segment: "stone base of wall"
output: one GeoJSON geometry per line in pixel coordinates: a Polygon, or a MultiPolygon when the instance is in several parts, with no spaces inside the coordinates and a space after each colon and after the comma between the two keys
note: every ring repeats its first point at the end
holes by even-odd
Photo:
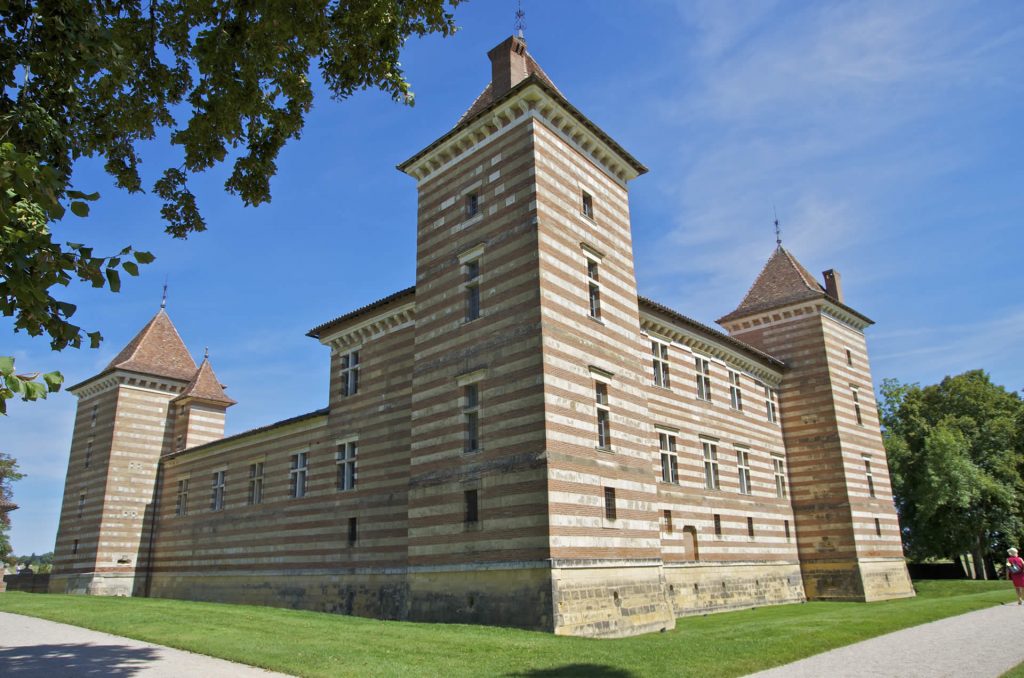
{"type": "Polygon", "coordinates": [[[906,597],[915,595],[905,563],[902,559],[871,559],[805,563],[802,569],[808,599],[867,602],[906,597]]]}
{"type": "Polygon", "coordinates": [[[798,562],[766,563],[695,563],[669,564],[665,566],[665,578],[668,583],[668,596],[672,603],[677,617],[761,606],[804,602],[806,600],[800,568],[798,562]]]}
{"type": "Polygon", "coordinates": [[[50,593],[109,596],[130,596],[139,594],[135,589],[135,574],[101,573],[85,573],[83,574],[51,574],[48,588],[50,593]]]}
{"type": "Polygon", "coordinates": [[[877,560],[860,560],[860,568],[865,596],[867,602],[899,598],[912,597],[916,595],[907,567],[903,559],[881,559],[877,560]]]}
{"type": "Polygon", "coordinates": [[[646,562],[614,561],[554,561],[551,572],[551,592],[554,609],[554,629],[555,634],[610,638],[629,636],[675,628],[676,615],[666,595],[667,586],[661,561],[646,562]]]}
{"type": "Polygon", "coordinates": [[[408,619],[412,621],[450,623],[483,624],[498,626],[508,626],[549,632],[553,630],[551,573],[547,562],[491,565],[469,565],[446,568],[413,568],[408,575],[410,608],[408,619]]]}

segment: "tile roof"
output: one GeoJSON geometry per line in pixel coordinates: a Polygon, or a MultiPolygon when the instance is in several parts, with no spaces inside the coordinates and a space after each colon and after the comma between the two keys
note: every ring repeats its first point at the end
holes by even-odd
{"type": "Polygon", "coordinates": [[[810,272],[797,261],[793,255],[780,245],[776,249],[765,265],[740,304],[736,309],[719,319],[719,323],[796,302],[825,297],[825,291],[810,272]]]}
{"type": "MultiPolygon", "coordinates": [[[[492,82],[488,84],[463,115],[458,120],[456,127],[463,122],[473,117],[490,106],[494,101],[492,82]]],[[[522,79],[534,75],[539,79],[564,98],[561,92],[530,54],[527,52],[525,60],[525,72],[522,79]]]]}
{"type": "Polygon", "coordinates": [[[0,498],[0,513],[14,510],[20,507],[11,501],[0,498]]]}
{"type": "Polygon", "coordinates": [[[193,447],[171,453],[163,456],[160,460],[173,458],[212,448],[230,441],[236,441],[243,438],[261,433],[292,424],[319,417],[328,415],[330,408],[322,408],[317,410],[252,429],[193,447]]]}
{"type": "Polygon", "coordinates": [[[315,327],[306,333],[308,337],[318,338],[323,334],[325,330],[343,322],[350,320],[382,307],[394,301],[407,297],[414,297],[415,293],[415,286],[411,286],[345,314],[315,327]]]}
{"type": "Polygon", "coordinates": [[[212,369],[208,357],[204,359],[192,380],[185,390],[177,399],[192,398],[230,406],[238,402],[224,394],[224,386],[220,383],[212,369]]]}
{"type": "Polygon", "coordinates": [[[191,381],[196,373],[197,367],[165,310],[161,309],[108,365],[104,372],[116,369],[121,369],[151,375],[191,381]]]}

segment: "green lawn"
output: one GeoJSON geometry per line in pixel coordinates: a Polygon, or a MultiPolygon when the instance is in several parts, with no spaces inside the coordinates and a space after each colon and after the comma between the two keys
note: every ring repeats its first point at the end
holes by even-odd
{"type": "Polygon", "coordinates": [[[771,607],[680,619],[674,631],[616,640],[594,640],[491,627],[390,622],[292,610],[140,598],[112,598],[14,593],[0,593],[0,610],[50,619],[303,676],[495,676],[621,678],[636,676],[739,676],[898,629],[1014,600],[1007,582],[926,581],[917,583],[917,598],[875,603],[812,603],[771,607]]]}

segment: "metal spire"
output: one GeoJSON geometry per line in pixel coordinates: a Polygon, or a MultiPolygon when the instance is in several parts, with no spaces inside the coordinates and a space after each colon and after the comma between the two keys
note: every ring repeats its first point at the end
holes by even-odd
{"type": "Polygon", "coordinates": [[[519,0],[517,10],[515,13],[515,26],[516,34],[520,39],[524,39],[524,29],[526,28],[525,17],[525,13],[523,9],[521,0],[519,0]]]}
{"type": "Polygon", "coordinates": [[[205,347],[204,352],[204,360],[208,360],[209,356],[209,348],[207,347],[205,347]]]}
{"type": "Polygon", "coordinates": [[[167,280],[165,277],[165,282],[163,286],[163,291],[161,303],[160,309],[165,309],[167,300],[167,291],[168,287],[167,280]]]}
{"type": "Polygon", "coordinates": [[[776,209],[773,203],[774,224],[776,239],[777,247],[781,247],[782,243],[781,234],[780,224],[778,219],[776,209]]]}

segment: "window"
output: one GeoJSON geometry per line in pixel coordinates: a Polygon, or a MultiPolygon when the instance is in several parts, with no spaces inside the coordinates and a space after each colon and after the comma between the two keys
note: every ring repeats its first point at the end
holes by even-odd
{"type": "Polygon", "coordinates": [[[594,217],[593,204],[593,199],[591,195],[585,191],[582,192],[581,209],[581,213],[592,220],[594,217]]]}
{"type": "Polygon", "coordinates": [[[859,392],[857,387],[851,387],[851,393],[854,405],[855,414],[858,425],[862,425],[863,427],[863,422],[860,404],[859,401],[859,392]]]}
{"type": "Polygon", "coordinates": [[[695,360],[696,374],[697,398],[703,400],[710,402],[711,398],[710,370],[709,361],[705,358],[696,356],[695,360]]]}
{"type": "Polygon", "coordinates": [[[653,361],[653,376],[655,385],[670,388],[670,383],[669,366],[668,345],[656,340],[651,340],[651,346],[653,361]]]}
{"type": "Polygon", "coordinates": [[[592,259],[587,259],[587,266],[589,306],[589,312],[591,317],[597,319],[601,319],[600,282],[599,263],[592,259]]]}
{"type": "Polygon", "coordinates": [[[743,407],[742,402],[742,394],[740,382],[740,374],[730,369],[728,373],[730,386],[730,403],[732,408],[736,410],[742,411],[743,407]]]}
{"type": "Polygon", "coordinates": [[[754,539],[755,534],[754,533],[754,523],[752,517],[747,517],[747,530],[749,539],[754,539]]]}
{"type": "Polygon", "coordinates": [[[607,384],[597,382],[595,386],[595,393],[597,417],[598,448],[605,450],[610,449],[610,417],[607,384]]]}
{"type": "Polygon", "coordinates": [[[224,509],[225,481],[225,471],[221,470],[214,473],[212,477],[212,484],[211,507],[211,511],[218,511],[224,509]]]}
{"type": "Polygon", "coordinates": [[[303,452],[291,455],[290,461],[289,482],[290,486],[289,493],[291,498],[300,498],[305,496],[307,492],[308,466],[308,453],[303,452]]]}
{"type": "Polygon", "coordinates": [[[91,459],[93,444],[93,438],[90,437],[87,442],[84,461],[84,467],[89,468],[91,464],[91,459]]]}
{"type": "Polygon", "coordinates": [[[348,521],[347,542],[349,546],[355,546],[357,539],[357,517],[350,517],[348,521]]]}
{"type": "Polygon", "coordinates": [[[664,531],[669,534],[673,534],[673,529],[672,514],[671,510],[663,510],[664,527],[664,531]]]}
{"type": "Polygon", "coordinates": [[[720,490],[719,468],[717,450],[717,445],[709,441],[702,441],[704,461],[705,485],[706,489],[720,490]]]}
{"type": "Polygon", "coordinates": [[[465,209],[466,217],[470,218],[478,214],[479,210],[479,196],[475,193],[470,193],[465,196],[465,209]]]}
{"type": "Polygon", "coordinates": [[[661,454],[662,482],[678,484],[678,460],[676,448],[676,440],[675,436],[664,433],[659,433],[659,443],[661,454]]]}
{"type": "Polygon", "coordinates": [[[249,470],[248,501],[248,505],[254,505],[262,503],[263,495],[264,471],[264,466],[263,462],[257,462],[250,465],[249,470]]]}
{"type": "Polygon", "coordinates": [[[772,423],[776,423],[778,419],[777,412],[777,392],[766,384],[760,383],[764,391],[766,414],[768,421],[772,423]]]}
{"type": "Polygon", "coordinates": [[[877,517],[874,520],[876,536],[880,537],[882,536],[881,529],[880,521],[877,517]]]}
{"type": "Polygon", "coordinates": [[[96,424],[98,415],[98,404],[93,404],[91,411],[91,415],[90,426],[95,428],[96,424]]]}
{"type": "Polygon", "coordinates": [[[722,531],[721,518],[720,514],[713,514],[714,533],[716,537],[722,537],[722,531]]]}
{"type": "Polygon", "coordinates": [[[176,450],[180,451],[184,449],[185,445],[184,444],[184,435],[179,433],[176,437],[176,450]]]}
{"type": "Polygon", "coordinates": [[[86,498],[85,492],[81,492],[79,498],[77,508],[77,517],[81,518],[83,517],[86,498]]]}
{"type": "Polygon", "coordinates": [[[356,441],[349,441],[338,445],[336,455],[337,479],[337,491],[347,491],[355,489],[357,477],[357,454],[358,450],[356,441]]]}
{"type": "Polygon", "coordinates": [[[737,449],[736,454],[739,479],[739,493],[747,495],[752,494],[751,477],[749,462],[749,450],[737,449]]]}
{"type": "Polygon", "coordinates": [[[469,384],[463,387],[464,446],[464,451],[468,453],[480,451],[479,430],[479,388],[477,384],[469,384]]]}
{"type": "Polygon", "coordinates": [[[479,503],[478,490],[467,490],[464,492],[465,512],[465,522],[468,524],[474,524],[479,522],[479,503]]]}
{"type": "Polygon", "coordinates": [[[611,487],[604,487],[604,493],[605,515],[606,520],[613,521],[617,520],[617,512],[615,488],[611,487]]]}
{"type": "Polygon", "coordinates": [[[476,319],[480,317],[480,263],[478,259],[464,263],[463,268],[465,276],[464,288],[465,290],[465,320],[468,322],[476,319]]]}
{"type": "Polygon", "coordinates": [[[864,457],[864,461],[867,484],[870,497],[874,498],[876,495],[870,458],[864,457]]]}
{"type": "Polygon", "coordinates": [[[358,392],[359,382],[359,362],[360,358],[358,350],[354,350],[341,356],[341,370],[340,374],[341,388],[341,395],[346,397],[354,395],[358,392]]]}
{"type": "Polygon", "coordinates": [[[73,540],[72,549],[72,553],[73,555],[78,553],[79,546],[79,542],[78,538],[73,540]]]}
{"type": "Polygon", "coordinates": [[[785,519],[784,524],[784,531],[786,542],[790,542],[791,538],[790,525],[790,521],[785,519]]]}
{"type": "Polygon", "coordinates": [[[776,492],[777,498],[787,498],[787,493],[786,476],[784,459],[780,456],[773,455],[772,459],[776,492]]]}
{"type": "Polygon", "coordinates": [[[189,478],[178,480],[177,489],[175,513],[178,516],[183,516],[187,515],[188,509],[189,478]]]}
{"type": "Polygon", "coordinates": [[[845,350],[847,363],[850,367],[851,365],[852,367],[853,363],[852,351],[848,348],[845,350]]]}

